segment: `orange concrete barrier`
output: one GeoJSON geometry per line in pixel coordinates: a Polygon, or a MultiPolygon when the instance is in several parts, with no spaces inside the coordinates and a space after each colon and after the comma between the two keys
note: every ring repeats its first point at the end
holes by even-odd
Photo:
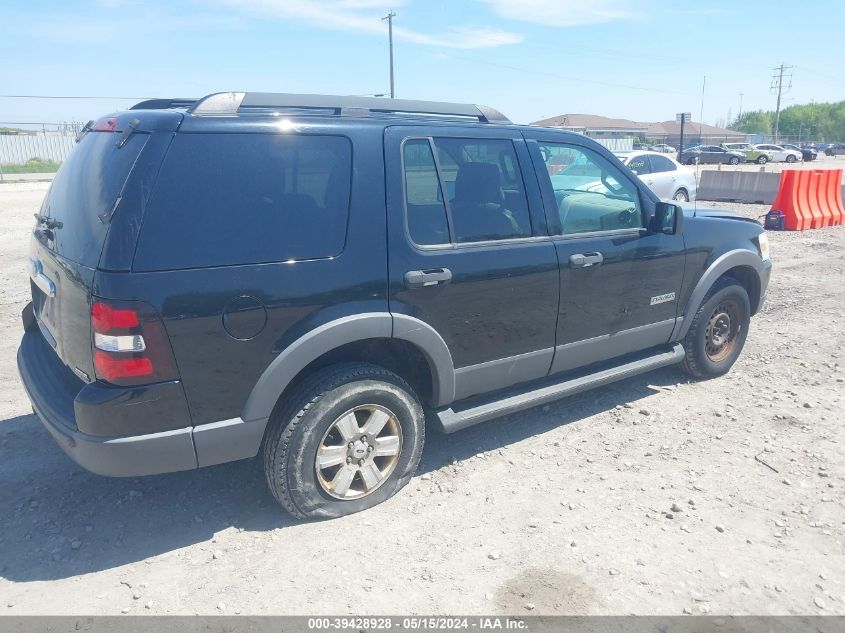
{"type": "Polygon", "coordinates": [[[845,209],[843,205],[841,184],[842,170],[837,170],[786,170],[782,172],[779,187],[771,208],[784,213],[784,223],[786,230],[803,230],[845,224],[845,209]]]}
{"type": "Polygon", "coordinates": [[[831,170],[831,181],[827,193],[827,197],[828,205],[831,210],[832,216],[831,225],[840,225],[845,224],[845,207],[843,204],[842,189],[841,184],[843,169],[831,170]]]}

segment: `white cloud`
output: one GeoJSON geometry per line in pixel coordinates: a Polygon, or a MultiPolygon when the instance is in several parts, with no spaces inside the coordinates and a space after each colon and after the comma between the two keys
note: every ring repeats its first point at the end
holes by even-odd
{"type": "MultiPolygon", "coordinates": [[[[388,26],[381,19],[389,10],[405,4],[404,0],[223,0],[227,5],[255,13],[281,19],[295,20],[328,29],[384,34],[388,26]]],[[[394,36],[398,39],[414,43],[452,48],[482,48],[519,43],[524,39],[521,34],[494,28],[482,28],[458,26],[447,27],[436,35],[428,34],[404,27],[396,20],[394,24],[394,36]]]]}
{"type": "Polygon", "coordinates": [[[543,25],[560,27],[586,25],[630,18],[634,16],[630,2],[623,0],[479,0],[491,7],[496,14],[507,19],[538,23],[543,25]]]}

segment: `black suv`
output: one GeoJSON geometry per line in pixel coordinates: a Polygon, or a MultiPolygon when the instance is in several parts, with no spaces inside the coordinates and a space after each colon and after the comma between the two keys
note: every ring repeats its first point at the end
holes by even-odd
{"type": "Polygon", "coordinates": [[[261,455],[271,491],[296,517],[333,517],[364,509],[390,497],[410,480],[421,456],[426,417],[448,432],[663,366],[680,363],[696,378],[721,375],[736,361],[766,290],[771,267],[766,236],[755,222],[717,210],[690,212],[660,200],[607,150],[584,135],[513,124],[492,108],[416,101],[254,93],[219,93],[197,100],[153,100],[88,125],[57,175],[38,215],[31,246],[31,301],[22,312],[25,332],[18,354],[19,371],[35,411],[62,448],[85,469],[110,476],[134,476],[191,469],[261,455]]]}

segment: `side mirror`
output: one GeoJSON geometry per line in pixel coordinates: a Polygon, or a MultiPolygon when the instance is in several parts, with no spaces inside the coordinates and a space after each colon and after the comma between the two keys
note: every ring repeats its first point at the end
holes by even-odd
{"type": "Polygon", "coordinates": [[[681,234],[683,227],[683,209],[678,205],[667,202],[658,202],[656,206],[654,215],[651,219],[649,230],[653,233],[661,233],[669,235],[681,234]]]}

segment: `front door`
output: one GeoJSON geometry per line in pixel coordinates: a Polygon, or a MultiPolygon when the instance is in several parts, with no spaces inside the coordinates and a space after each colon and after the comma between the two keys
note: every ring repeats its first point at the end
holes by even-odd
{"type": "Polygon", "coordinates": [[[448,345],[456,371],[454,400],[547,375],[554,351],[559,285],[557,260],[554,246],[547,234],[541,198],[524,139],[512,130],[491,126],[483,128],[405,126],[389,128],[385,134],[385,161],[387,173],[390,312],[415,317],[434,329],[448,345]]]}
{"type": "Polygon", "coordinates": [[[568,370],[668,342],[677,317],[677,301],[683,277],[685,253],[683,236],[649,232],[646,228],[655,202],[654,196],[609,154],[552,131],[539,130],[525,133],[541,184],[549,226],[560,264],[560,305],[556,335],[556,350],[552,372],[568,370]]]}

